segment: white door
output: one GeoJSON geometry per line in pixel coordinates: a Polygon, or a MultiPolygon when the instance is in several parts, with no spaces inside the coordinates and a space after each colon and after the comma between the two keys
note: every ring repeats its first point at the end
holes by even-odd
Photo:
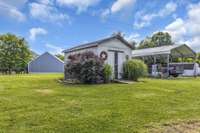
{"type": "Polygon", "coordinates": [[[108,63],[112,68],[112,76],[114,79],[118,79],[122,78],[123,68],[123,64],[126,60],[126,57],[124,52],[120,51],[116,51],[112,50],[114,51],[109,51],[108,54],[108,58],[106,63],[108,63]]]}
{"type": "Polygon", "coordinates": [[[108,54],[107,62],[112,68],[112,78],[114,78],[114,52],[109,51],[108,54]]]}
{"type": "Polygon", "coordinates": [[[121,78],[122,78],[123,70],[123,64],[125,61],[126,60],[125,53],[119,52],[118,53],[118,77],[121,78]]]}

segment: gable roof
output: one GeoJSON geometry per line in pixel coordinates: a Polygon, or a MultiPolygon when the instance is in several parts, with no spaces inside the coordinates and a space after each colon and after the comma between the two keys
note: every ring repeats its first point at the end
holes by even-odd
{"type": "Polygon", "coordinates": [[[134,50],[132,52],[132,57],[141,57],[148,56],[159,55],[168,54],[172,54],[172,52],[176,52],[177,56],[178,54],[186,57],[194,57],[196,54],[190,47],[185,44],[181,44],[183,45],[173,45],[163,46],[151,48],[149,48],[134,50]]]}
{"type": "Polygon", "coordinates": [[[80,50],[89,48],[96,47],[105,42],[108,41],[115,39],[117,39],[123,43],[127,46],[132,49],[133,48],[132,45],[127,42],[122,36],[117,34],[118,35],[116,35],[106,38],[92,42],[76,46],[69,49],[62,51],[65,53],[67,53],[80,50]]]}
{"type": "Polygon", "coordinates": [[[46,52],[41,55],[37,57],[28,63],[29,65],[32,61],[33,62],[37,60],[41,57],[45,55],[46,55],[50,56],[54,58],[60,62],[64,64],[64,61],[63,61],[57,57],[53,55],[48,52],[46,52]]]}

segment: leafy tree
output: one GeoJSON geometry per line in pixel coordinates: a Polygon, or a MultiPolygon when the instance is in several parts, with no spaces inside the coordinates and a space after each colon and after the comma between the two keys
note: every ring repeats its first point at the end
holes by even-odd
{"type": "Polygon", "coordinates": [[[155,33],[151,38],[151,42],[155,45],[155,47],[167,45],[172,45],[173,44],[170,34],[166,32],[159,32],[155,33]]]}
{"type": "Polygon", "coordinates": [[[35,52],[33,51],[31,51],[32,59],[36,59],[39,55],[35,52]]]}
{"type": "Polygon", "coordinates": [[[173,45],[173,44],[170,34],[166,32],[159,32],[155,33],[152,37],[148,37],[140,42],[140,44],[138,48],[138,49],[149,48],[162,46],[169,45],[173,45]]]}
{"type": "Polygon", "coordinates": [[[138,49],[151,48],[156,46],[152,43],[151,38],[147,37],[147,38],[141,41],[138,47],[138,49]]]}
{"type": "Polygon", "coordinates": [[[60,60],[64,61],[64,55],[58,54],[54,56],[58,57],[60,60]]]}
{"type": "Polygon", "coordinates": [[[197,53],[196,63],[197,62],[199,65],[200,63],[200,53],[197,53]]]}
{"type": "Polygon", "coordinates": [[[192,63],[196,62],[196,63],[200,64],[200,53],[197,53],[196,56],[196,58],[187,57],[181,58],[180,57],[178,58],[173,59],[173,62],[183,62],[192,63]]]}
{"type": "Polygon", "coordinates": [[[135,48],[136,50],[136,44],[138,44],[134,41],[132,41],[128,42],[132,45],[134,51],[135,48]]]}
{"type": "Polygon", "coordinates": [[[11,74],[12,71],[18,72],[25,71],[27,66],[27,63],[30,61],[31,57],[31,53],[28,47],[27,43],[24,38],[21,38],[16,36],[12,34],[5,34],[0,36],[0,65],[1,71],[11,74]]]}

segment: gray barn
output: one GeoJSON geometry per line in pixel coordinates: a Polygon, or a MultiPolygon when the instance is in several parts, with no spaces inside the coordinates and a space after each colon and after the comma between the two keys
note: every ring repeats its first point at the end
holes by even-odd
{"type": "Polygon", "coordinates": [[[45,53],[41,55],[35,59],[31,61],[28,65],[28,72],[31,73],[63,73],[64,71],[64,62],[60,60],[60,59],[53,55],[47,52],[45,52],[45,53]]]}

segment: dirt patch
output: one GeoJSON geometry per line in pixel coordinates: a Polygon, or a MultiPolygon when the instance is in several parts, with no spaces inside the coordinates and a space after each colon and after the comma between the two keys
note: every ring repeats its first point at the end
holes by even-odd
{"type": "Polygon", "coordinates": [[[48,89],[38,89],[35,91],[43,95],[48,95],[53,93],[55,91],[48,89]]]}
{"type": "Polygon", "coordinates": [[[156,128],[157,127],[153,127],[147,131],[150,133],[200,133],[200,121],[194,120],[193,121],[181,122],[175,123],[165,124],[161,126],[156,128]]]}

